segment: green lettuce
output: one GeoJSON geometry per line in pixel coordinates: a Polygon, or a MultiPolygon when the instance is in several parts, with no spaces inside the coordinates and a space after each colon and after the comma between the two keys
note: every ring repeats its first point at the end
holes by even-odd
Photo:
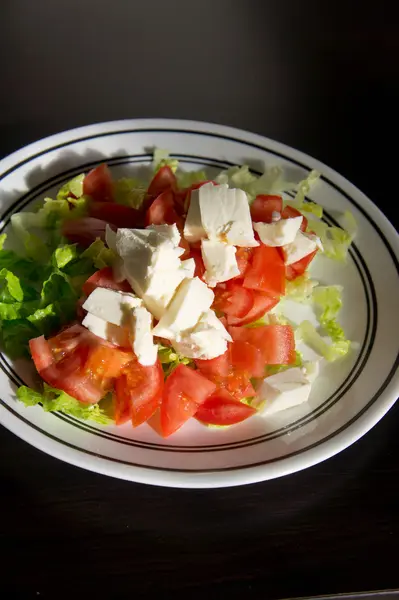
{"type": "Polygon", "coordinates": [[[96,404],[88,405],[81,403],[63,391],[49,386],[45,382],[42,393],[36,391],[26,386],[19,387],[16,393],[18,399],[27,406],[34,406],[40,403],[46,412],[53,412],[58,411],[75,417],[80,419],[91,420],[104,425],[110,424],[114,422],[110,415],[106,405],[106,399],[103,400],[96,404]]]}
{"type": "Polygon", "coordinates": [[[70,198],[71,194],[76,198],[80,198],[83,194],[83,182],[85,177],[85,173],[81,173],[69,181],[61,187],[57,194],[56,199],[59,200],[64,200],[70,198]]]}
{"type": "Polygon", "coordinates": [[[339,312],[342,306],[342,286],[336,285],[330,286],[319,286],[314,289],[312,293],[312,299],[319,313],[319,319],[321,323],[335,318],[339,312]]]}
{"type": "Polygon", "coordinates": [[[192,366],[194,365],[194,361],[177,353],[173,348],[159,344],[158,345],[158,357],[162,365],[165,377],[166,377],[171,373],[174,368],[181,364],[192,366]]]}
{"type": "Polygon", "coordinates": [[[114,251],[107,247],[101,239],[97,238],[80,256],[81,259],[90,259],[95,267],[98,269],[101,269],[108,266],[112,266],[117,257],[117,255],[114,251]]]}
{"type": "Polygon", "coordinates": [[[349,248],[354,238],[356,228],[356,224],[353,223],[354,219],[352,215],[348,217],[350,213],[346,213],[347,220],[349,219],[351,231],[348,231],[342,228],[334,226],[330,226],[321,221],[315,220],[308,220],[308,231],[313,231],[321,240],[323,247],[323,254],[328,257],[345,263],[349,248]]]}
{"type": "Polygon", "coordinates": [[[345,356],[350,351],[351,342],[344,337],[340,339],[336,339],[332,338],[332,343],[328,343],[317,331],[313,325],[308,321],[303,321],[296,330],[296,339],[301,340],[319,354],[324,357],[327,361],[332,362],[345,356]]]}
{"type": "Polygon", "coordinates": [[[307,302],[311,299],[315,289],[317,289],[318,283],[310,278],[306,271],[305,274],[296,278],[295,280],[290,281],[286,280],[286,288],[285,297],[298,302],[307,302]]]}
{"type": "Polygon", "coordinates": [[[295,351],[296,357],[294,363],[287,365],[267,365],[266,368],[266,375],[268,376],[276,374],[280,372],[286,371],[287,369],[295,367],[301,367],[303,363],[303,359],[302,355],[299,351],[295,351]]]}
{"type": "Polygon", "coordinates": [[[131,178],[122,178],[114,182],[114,191],[115,201],[119,204],[138,209],[142,208],[141,207],[147,192],[147,186],[138,180],[131,178]]]}
{"type": "Polygon", "coordinates": [[[207,179],[207,175],[204,170],[200,170],[196,171],[180,171],[176,172],[177,183],[179,188],[182,189],[191,187],[194,184],[198,183],[207,179]]]}
{"type": "Polygon", "coordinates": [[[155,148],[153,154],[153,169],[155,173],[162,167],[167,166],[175,173],[178,167],[179,163],[178,159],[171,159],[169,151],[159,148],[155,148]]]}

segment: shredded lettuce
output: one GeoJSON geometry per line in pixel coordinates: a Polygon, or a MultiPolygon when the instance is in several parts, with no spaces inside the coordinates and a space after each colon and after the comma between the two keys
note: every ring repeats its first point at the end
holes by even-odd
{"type": "Polygon", "coordinates": [[[179,163],[178,159],[171,159],[169,151],[159,148],[155,148],[153,154],[153,169],[156,173],[161,167],[168,166],[175,173],[178,167],[179,163]]]}
{"type": "Polygon", "coordinates": [[[98,269],[100,269],[108,266],[112,266],[116,259],[117,259],[117,255],[114,251],[107,247],[101,239],[97,238],[81,255],[81,259],[85,259],[87,258],[92,260],[94,266],[98,269]]]}
{"type": "Polygon", "coordinates": [[[177,353],[172,347],[165,346],[161,344],[158,344],[158,357],[162,365],[165,377],[166,377],[170,374],[172,370],[180,364],[183,364],[189,366],[194,366],[194,361],[177,353]]]}
{"type": "Polygon", "coordinates": [[[316,330],[314,326],[308,321],[303,321],[296,330],[296,339],[301,340],[319,354],[324,357],[327,361],[332,362],[346,355],[349,351],[351,344],[345,337],[341,339],[336,339],[332,338],[332,343],[329,344],[316,330]]]}
{"type": "Polygon", "coordinates": [[[298,351],[295,352],[296,355],[295,362],[291,364],[287,365],[268,365],[266,368],[266,375],[268,376],[276,374],[280,372],[286,371],[288,369],[295,367],[301,367],[303,363],[303,358],[302,354],[298,351]]]}
{"type": "Polygon", "coordinates": [[[114,183],[114,187],[115,201],[120,204],[137,209],[140,209],[146,195],[147,190],[147,186],[138,180],[131,178],[122,178],[115,182],[114,183]]]}
{"type": "Polygon", "coordinates": [[[342,306],[342,286],[336,285],[331,286],[319,286],[314,289],[312,293],[312,299],[316,307],[320,313],[319,319],[321,323],[335,318],[339,312],[342,306]]]}
{"type": "Polygon", "coordinates": [[[81,419],[94,421],[100,424],[106,425],[114,422],[105,407],[105,399],[96,404],[88,405],[81,403],[63,391],[49,386],[44,383],[43,393],[38,392],[26,386],[19,387],[16,393],[19,400],[23,402],[26,406],[34,406],[40,403],[45,411],[50,412],[58,411],[81,419]]]}
{"type": "Polygon", "coordinates": [[[308,220],[308,231],[313,231],[321,240],[323,247],[323,253],[328,257],[342,262],[346,261],[348,250],[354,238],[356,230],[356,224],[353,215],[347,211],[345,219],[349,222],[350,231],[334,226],[330,226],[321,221],[315,220],[308,220]]]}
{"type": "Polygon", "coordinates": [[[61,187],[57,194],[56,199],[59,200],[64,200],[71,197],[71,193],[76,198],[80,198],[83,194],[83,182],[85,177],[85,173],[81,173],[65,184],[61,187]]]}
{"type": "Polygon", "coordinates": [[[290,281],[286,281],[286,293],[285,297],[298,302],[307,302],[311,299],[315,289],[317,289],[318,283],[310,278],[306,271],[305,274],[296,278],[295,280],[290,281]]]}
{"type": "Polygon", "coordinates": [[[176,175],[178,186],[181,189],[187,188],[192,186],[193,184],[198,183],[207,179],[207,176],[204,170],[200,170],[196,171],[176,171],[176,175]]]}

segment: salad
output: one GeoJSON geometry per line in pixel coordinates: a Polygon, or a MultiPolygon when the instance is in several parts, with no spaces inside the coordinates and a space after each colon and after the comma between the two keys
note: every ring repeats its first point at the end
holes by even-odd
{"type": "Polygon", "coordinates": [[[134,428],[147,421],[162,437],[170,436],[192,417],[207,426],[224,427],[234,425],[256,414],[265,417],[307,401],[321,360],[334,361],[348,354],[351,344],[336,319],[342,303],[340,286],[321,286],[309,275],[309,267],[319,254],[344,262],[356,229],[353,217],[345,213],[346,228],[332,227],[322,221],[323,208],[305,198],[318,176],[313,170],[299,185],[284,181],[281,169],[273,168],[256,177],[247,166],[229,168],[209,182],[204,171],[184,172],[166,151],[154,150],[153,175],[149,183],[129,178],[114,180],[105,163],[65,184],[54,198],[46,198],[34,212],[23,212],[12,215],[13,239],[0,235],[0,344],[10,358],[31,357],[41,382],[35,390],[23,385],[17,391],[17,398],[28,406],[40,404],[45,411],[59,411],[103,424],[131,424],[134,428]],[[286,299],[313,304],[319,327],[306,320],[296,327],[283,313],[286,299]],[[298,350],[299,341],[312,348],[321,359],[307,362],[298,350]]]}

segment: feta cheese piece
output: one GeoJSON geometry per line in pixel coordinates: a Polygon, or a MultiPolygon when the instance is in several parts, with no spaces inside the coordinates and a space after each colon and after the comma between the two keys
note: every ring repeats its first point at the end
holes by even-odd
{"type": "Polygon", "coordinates": [[[130,332],[127,327],[121,327],[111,323],[90,313],[87,313],[81,324],[94,334],[113,344],[127,348],[131,345],[130,332]]]}
{"type": "Polygon", "coordinates": [[[324,248],[320,238],[316,235],[312,233],[308,232],[304,232],[304,235],[310,239],[311,240],[315,242],[317,247],[322,251],[324,251],[324,248]]]}
{"type": "Polygon", "coordinates": [[[144,366],[150,366],[156,363],[157,358],[158,346],[153,342],[152,325],[152,316],[145,307],[140,306],[134,309],[132,322],[133,342],[133,350],[137,357],[139,363],[144,366]]]}
{"type": "Polygon", "coordinates": [[[208,360],[224,354],[227,349],[227,342],[232,340],[230,335],[212,310],[208,310],[202,314],[196,326],[191,330],[183,333],[180,337],[180,341],[173,340],[172,344],[176,351],[190,358],[195,358],[208,360]]]}
{"type": "Polygon", "coordinates": [[[195,260],[192,258],[181,261],[181,263],[180,268],[184,274],[184,278],[192,278],[194,277],[195,267],[195,260]]]}
{"type": "Polygon", "coordinates": [[[161,319],[153,331],[154,335],[168,339],[176,339],[178,342],[181,332],[194,327],[197,323],[202,313],[209,309],[214,299],[214,295],[207,285],[196,277],[192,279],[186,277],[180,285],[161,319]]]}
{"type": "Polygon", "coordinates": [[[301,368],[295,367],[265,378],[258,390],[258,396],[260,400],[265,402],[263,407],[259,411],[262,416],[269,416],[281,411],[291,408],[307,401],[309,397],[311,389],[311,384],[301,368]]]}
{"type": "MultiPolygon", "coordinates": [[[[123,261],[118,255],[112,265],[113,275],[116,282],[120,282],[126,280],[126,274],[124,270],[124,266],[123,261]]],[[[116,239],[116,232],[112,230],[110,226],[107,223],[105,233],[105,240],[109,248],[117,254],[116,239]]]]}
{"type": "Polygon", "coordinates": [[[290,244],[294,241],[302,223],[304,217],[295,217],[286,219],[282,219],[269,223],[258,222],[253,224],[254,230],[258,233],[261,240],[264,244],[269,246],[278,247],[290,244]]]}
{"type": "Polygon", "coordinates": [[[190,205],[184,231],[185,238],[192,243],[206,237],[212,239],[218,239],[232,245],[248,247],[259,246],[254,237],[248,199],[246,193],[240,189],[231,189],[225,184],[216,186],[211,183],[202,186],[198,189],[191,192],[190,205]]]}
{"type": "Polygon", "coordinates": [[[87,312],[108,322],[118,326],[129,326],[134,309],[142,304],[141,300],[132,294],[116,291],[109,289],[98,287],[91,293],[82,306],[87,312]]]}
{"type": "Polygon", "coordinates": [[[236,256],[236,247],[217,240],[202,240],[201,245],[201,251],[204,264],[206,270],[203,278],[210,287],[215,287],[216,283],[227,281],[240,274],[237,263],[236,256]]]}
{"type": "Polygon", "coordinates": [[[295,263],[316,250],[317,246],[315,241],[311,239],[301,231],[298,231],[293,242],[287,245],[283,246],[283,248],[285,259],[285,264],[288,265],[295,263]]]}

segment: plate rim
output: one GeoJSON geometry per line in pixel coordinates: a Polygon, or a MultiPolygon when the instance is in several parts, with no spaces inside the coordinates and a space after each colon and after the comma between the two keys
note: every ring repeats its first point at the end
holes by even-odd
{"type": "MultiPolygon", "coordinates": [[[[100,473],[136,482],[174,487],[200,488],[207,487],[224,487],[258,482],[289,474],[312,466],[340,452],[368,432],[386,413],[396,401],[399,390],[399,373],[397,369],[398,356],[396,362],[378,394],[378,401],[371,407],[368,402],[358,415],[355,422],[345,425],[343,431],[338,430],[325,438],[315,447],[310,446],[297,455],[276,459],[274,464],[235,467],[230,471],[223,471],[222,481],[213,479],[217,471],[209,470],[190,473],[178,470],[167,474],[163,468],[136,466],[130,466],[125,469],[115,469],[115,460],[108,458],[100,458],[94,452],[91,458],[85,450],[85,460],[81,461],[83,450],[70,448],[65,456],[66,443],[62,441],[48,440],[43,445],[35,434],[42,437],[43,433],[35,432],[34,440],[22,430],[11,418],[1,419],[2,423],[15,434],[37,448],[63,461],[100,473]],[[154,477],[154,473],[158,473],[160,478],[154,477]]],[[[156,129],[164,128],[171,133],[178,127],[189,133],[192,129],[194,133],[217,134],[229,137],[234,136],[235,140],[259,145],[264,152],[268,149],[263,147],[267,143],[286,159],[298,162],[306,169],[315,168],[322,171],[329,184],[343,186],[338,190],[349,197],[373,225],[398,269],[399,247],[399,237],[395,229],[379,208],[353,184],[330,167],[301,151],[267,137],[237,128],[201,121],[156,118],[152,119],[128,119],[96,123],[59,132],[31,143],[0,160],[0,180],[30,160],[37,149],[44,149],[42,153],[57,149],[50,143],[60,141],[74,143],[73,135],[86,133],[88,138],[109,127],[113,128],[115,134],[122,133],[130,126],[133,131],[145,127],[156,129]],[[375,221],[376,216],[378,220],[377,227],[375,221]]],[[[4,415],[5,408],[0,405],[0,415],[4,415]]],[[[31,432],[33,425],[25,420],[31,432]]]]}

